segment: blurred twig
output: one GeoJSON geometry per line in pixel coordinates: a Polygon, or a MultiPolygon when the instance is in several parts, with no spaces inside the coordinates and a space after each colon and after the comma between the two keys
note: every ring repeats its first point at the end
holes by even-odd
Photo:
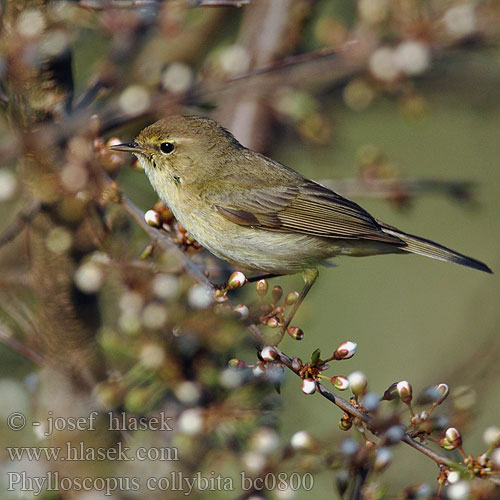
{"type": "Polygon", "coordinates": [[[364,197],[390,199],[397,196],[398,197],[411,198],[419,195],[430,194],[441,194],[449,197],[457,201],[469,201],[472,197],[472,191],[475,186],[474,181],[462,180],[418,179],[381,179],[365,180],[358,178],[347,178],[345,179],[325,180],[319,181],[323,184],[347,197],[364,197]]]}
{"type": "Polygon", "coordinates": [[[33,350],[21,342],[16,339],[11,335],[5,331],[0,327],[0,342],[1,342],[16,352],[38,365],[42,365],[44,359],[41,354],[33,350]]]}
{"type": "Polygon", "coordinates": [[[21,210],[14,220],[0,235],[0,247],[1,247],[13,240],[17,236],[21,233],[25,226],[31,221],[32,217],[40,211],[41,205],[36,202],[30,206],[21,210]]]}

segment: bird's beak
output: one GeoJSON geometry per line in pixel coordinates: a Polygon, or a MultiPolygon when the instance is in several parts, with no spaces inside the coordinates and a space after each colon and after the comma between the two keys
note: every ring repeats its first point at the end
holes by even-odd
{"type": "Polygon", "coordinates": [[[139,153],[144,152],[144,148],[137,143],[135,142],[130,142],[132,143],[127,143],[110,146],[109,149],[115,151],[120,151],[134,153],[139,153]]]}

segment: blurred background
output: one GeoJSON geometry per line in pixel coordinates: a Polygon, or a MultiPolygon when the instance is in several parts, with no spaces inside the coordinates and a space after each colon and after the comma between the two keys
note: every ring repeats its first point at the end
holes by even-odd
{"type": "MultiPolygon", "coordinates": [[[[222,311],[189,273],[178,254],[151,242],[117,194],[119,190],[144,213],[158,201],[143,172],[124,155],[108,152],[106,145],[129,141],[146,125],[167,114],[190,113],[216,118],[246,146],[261,152],[357,201],[378,219],[486,262],[496,273],[500,265],[499,197],[500,119],[500,9],[497,2],[359,0],[261,0],[225,2],[83,0],[72,2],[3,2],[0,71],[2,90],[0,197],[1,202],[0,355],[0,435],[6,446],[58,446],[68,441],[94,446],[172,446],[179,451],[179,462],[148,461],[134,464],[86,460],[75,468],[63,462],[15,460],[2,448],[2,481],[7,484],[9,472],[26,470],[34,477],[56,470],[67,476],[146,478],[181,471],[187,476],[214,471],[235,480],[235,491],[192,492],[194,498],[340,498],[338,474],[356,474],[356,467],[339,451],[345,438],[359,439],[356,429],[344,434],[337,426],[342,412],[322,397],[303,395],[298,377],[284,372],[279,395],[272,380],[253,376],[251,369],[228,369],[230,358],[257,363],[255,344],[242,323],[222,311]],[[22,411],[30,421],[52,415],[87,415],[94,410],[140,416],[164,413],[174,420],[174,432],[107,433],[103,416],[99,433],[60,432],[40,440],[29,425],[17,433],[4,426],[8,414],[22,411]],[[268,472],[313,471],[313,490],[241,492],[239,472],[257,477],[268,472]],[[289,449],[289,439],[298,431],[307,431],[316,444],[305,450],[289,449]]],[[[415,393],[437,383],[449,384],[451,395],[441,413],[462,431],[464,451],[475,456],[485,452],[484,430],[499,423],[499,277],[417,256],[383,256],[363,259],[338,258],[336,268],[321,268],[319,279],[293,321],[306,333],[300,343],[286,335],[279,348],[306,361],[317,347],[329,354],[345,339],[358,343],[357,356],[332,366],[330,376],[361,370],[367,377],[369,390],[381,394],[395,381],[409,380],[415,393]]],[[[393,461],[383,472],[369,474],[361,498],[412,498],[410,489],[426,483],[421,498],[435,494],[439,470],[431,460],[402,444],[391,448],[393,461]]],[[[173,241],[215,281],[223,282],[233,269],[192,245],[165,210],[173,241]]],[[[120,487],[111,498],[175,498],[175,493],[120,487]]],[[[230,294],[231,301],[258,308],[253,284],[230,294]]],[[[102,492],[58,491],[45,492],[41,498],[105,498],[102,492]]],[[[302,287],[300,275],[271,280],[287,292],[302,287]]],[[[393,410],[408,421],[401,405],[393,410]]],[[[9,499],[27,494],[11,491],[9,499]]]]}

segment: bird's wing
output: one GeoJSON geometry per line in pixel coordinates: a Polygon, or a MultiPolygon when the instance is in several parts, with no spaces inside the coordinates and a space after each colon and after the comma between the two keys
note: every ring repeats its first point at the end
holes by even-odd
{"type": "Polygon", "coordinates": [[[255,227],[273,231],[294,232],[329,238],[358,239],[377,240],[404,246],[404,242],[399,238],[385,234],[375,219],[360,206],[317,183],[305,179],[298,185],[249,188],[242,190],[224,190],[224,193],[212,200],[219,213],[227,219],[237,224],[255,227]]]}

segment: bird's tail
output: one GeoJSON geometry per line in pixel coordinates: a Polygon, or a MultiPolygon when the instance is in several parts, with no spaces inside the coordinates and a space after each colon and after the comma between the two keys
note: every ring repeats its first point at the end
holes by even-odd
{"type": "Polygon", "coordinates": [[[485,264],[477,260],[454,251],[444,246],[427,239],[405,233],[395,228],[379,222],[384,232],[389,235],[401,239],[406,245],[401,250],[412,253],[418,254],[440,260],[455,263],[492,274],[492,270],[485,264]]]}

